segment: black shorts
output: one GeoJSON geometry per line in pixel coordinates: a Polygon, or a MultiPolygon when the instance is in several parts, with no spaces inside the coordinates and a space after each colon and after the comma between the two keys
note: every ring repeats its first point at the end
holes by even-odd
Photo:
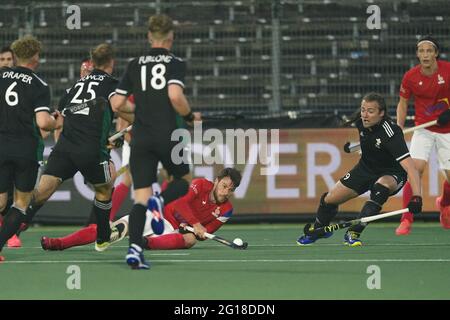
{"type": "Polygon", "coordinates": [[[34,188],[36,181],[38,172],[39,164],[37,161],[21,158],[10,156],[0,156],[0,193],[10,192],[13,183],[16,189],[22,192],[31,192],[34,188]]]}
{"type": "Polygon", "coordinates": [[[380,177],[387,175],[392,176],[397,182],[398,187],[391,195],[398,193],[405,184],[407,180],[407,174],[400,172],[384,172],[380,174],[376,174],[372,172],[363,166],[359,162],[355,167],[350,170],[345,176],[340,179],[340,182],[345,186],[355,191],[360,195],[372,189],[373,186],[380,177]]]}
{"type": "Polygon", "coordinates": [[[181,178],[190,172],[189,164],[185,163],[177,164],[173,162],[171,157],[172,149],[178,142],[169,141],[165,143],[155,143],[150,145],[146,145],[131,143],[130,160],[130,168],[135,189],[150,187],[153,183],[157,182],[157,172],[158,162],[161,162],[163,166],[167,171],[169,176],[173,176],[175,178],[181,178]]]}
{"type": "Polygon", "coordinates": [[[89,183],[94,185],[107,183],[111,181],[111,174],[109,166],[109,159],[105,160],[98,155],[89,154],[73,153],[55,150],[51,150],[44,173],[44,174],[54,176],[60,178],[64,181],[71,178],[79,171],[89,183]]]}

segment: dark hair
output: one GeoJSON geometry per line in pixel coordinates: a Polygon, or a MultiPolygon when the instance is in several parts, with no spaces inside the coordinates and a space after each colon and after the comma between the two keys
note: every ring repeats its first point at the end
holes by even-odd
{"type": "Polygon", "coordinates": [[[221,170],[217,177],[217,178],[219,181],[226,177],[229,177],[231,180],[233,184],[233,190],[234,190],[240,185],[241,179],[241,174],[239,170],[232,168],[226,168],[222,170],[221,170]]]}
{"type": "Polygon", "coordinates": [[[416,46],[416,50],[418,49],[418,45],[422,42],[424,41],[431,42],[435,48],[435,49],[437,53],[437,58],[439,58],[440,48],[440,46],[437,40],[430,35],[426,35],[426,36],[420,38],[417,42],[416,46]]]}
{"type": "Polygon", "coordinates": [[[9,53],[13,54],[13,52],[11,48],[9,47],[11,46],[5,46],[1,48],[0,53],[1,54],[5,53],[6,52],[11,52],[9,53]]]}
{"type": "MultiPolygon", "coordinates": [[[[384,98],[381,94],[374,92],[370,92],[365,95],[362,99],[362,101],[371,102],[377,102],[380,111],[384,111],[384,114],[383,119],[387,119],[391,118],[388,115],[387,105],[384,98]]],[[[356,121],[360,119],[361,115],[361,112],[359,107],[342,126],[349,126],[356,122],[356,121]]]]}
{"type": "Polygon", "coordinates": [[[90,62],[91,60],[91,58],[87,56],[85,57],[81,60],[81,64],[85,63],[86,62],[90,62]]]}
{"type": "Polygon", "coordinates": [[[174,30],[174,25],[172,19],[168,16],[164,14],[158,14],[150,17],[148,21],[148,29],[152,34],[152,35],[155,39],[160,40],[164,39],[169,33],[169,32],[174,30]]]}
{"type": "Polygon", "coordinates": [[[92,59],[93,64],[96,68],[105,66],[108,63],[114,58],[114,51],[113,47],[109,44],[105,43],[103,43],[91,50],[91,61],[92,59]]]}

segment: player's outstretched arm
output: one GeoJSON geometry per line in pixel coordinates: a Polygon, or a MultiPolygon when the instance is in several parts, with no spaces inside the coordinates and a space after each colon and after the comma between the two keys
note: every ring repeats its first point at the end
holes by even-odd
{"type": "Polygon", "coordinates": [[[404,127],[407,114],[408,102],[408,100],[402,97],[400,97],[399,103],[398,103],[396,112],[397,114],[397,124],[399,127],[403,129],[404,127]]]}

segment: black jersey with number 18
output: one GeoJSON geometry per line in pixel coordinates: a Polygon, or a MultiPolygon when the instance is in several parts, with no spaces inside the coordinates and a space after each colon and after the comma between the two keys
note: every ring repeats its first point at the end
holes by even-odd
{"type": "Polygon", "coordinates": [[[100,151],[103,155],[109,153],[107,149],[107,140],[110,130],[113,118],[113,113],[108,99],[115,93],[118,80],[102,70],[94,69],[92,73],[78,80],[65,96],[60,100],[58,109],[61,111],[66,108],[100,97],[105,98],[108,102],[106,108],[88,107],[72,113],[66,111],[65,114],[63,129],[60,139],[54,148],[60,151],[91,153],[97,153],[100,151]]]}
{"type": "Polygon", "coordinates": [[[184,88],[184,79],[186,70],[186,66],[184,61],[163,48],[152,48],[148,54],[134,59],[128,65],[126,71],[116,91],[118,94],[125,95],[133,94],[136,106],[135,113],[135,121],[133,125],[133,143],[142,143],[151,142],[157,139],[167,139],[177,127],[176,120],[176,113],[170,101],[168,93],[168,84],[175,84],[184,88]]]}
{"type": "Polygon", "coordinates": [[[37,112],[50,112],[50,90],[47,84],[30,69],[24,67],[0,68],[0,153],[25,159],[41,161],[44,149],[44,145],[35,118],[37,112]]]}

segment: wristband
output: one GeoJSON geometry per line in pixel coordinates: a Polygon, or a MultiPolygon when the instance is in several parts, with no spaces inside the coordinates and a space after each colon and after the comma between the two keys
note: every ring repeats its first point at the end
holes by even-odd
{"type": "Polygon", "coordinates": [[[191,110],[187,115],[183,116],[183,119],[188,122],[192,122],[193,121],[195,117],[193,113],[192,112],[191,110]]]}

